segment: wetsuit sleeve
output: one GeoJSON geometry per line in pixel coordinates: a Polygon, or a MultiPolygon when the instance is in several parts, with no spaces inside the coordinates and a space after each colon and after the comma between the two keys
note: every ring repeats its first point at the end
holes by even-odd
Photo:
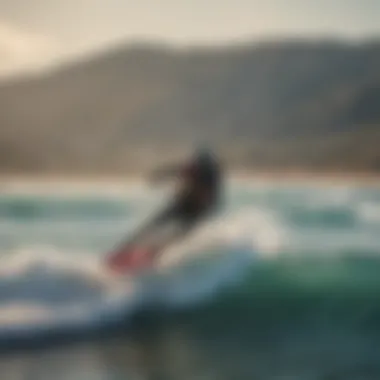
{"type": "Polygon", "coordinates": [[[170,166],[172,167],[167,167],[158,169],[153,171],[150,175],[150,179],[154,181],[159,181],[163,180],[177,176],[181,176],[185,169],[181,166],[170,166]]]}
{"type": "Polygon", "coordinates": [[[189,164],[182,165],[178,165],[159,169],[153,172],[150,177],[154,181],[164,180],[170,178],[174,177],[187,178],[192,178],[194,175],[196,171],[196,165],[193,163],[187,163],[189,164]]]}

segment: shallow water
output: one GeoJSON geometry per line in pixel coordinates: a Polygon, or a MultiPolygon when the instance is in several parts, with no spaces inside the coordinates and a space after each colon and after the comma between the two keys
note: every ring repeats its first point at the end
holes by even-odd
{"type": "Polygon", "coordinates": [[[377,302],[380,292],[380,189],[372,187],[312,185],[233,183],[227,190],[225,207],[217,218],[198,231],[185,242],[170,251],[156,273],[133,279],[116,279],[105,273],[102,263],[105,253],[129,231],[160,205],[164,195],[136,186],[110,192],[105,189],[90,189],[82,193],[74,189],[25,192],[0,195],[0,344],[3,354],[0,364],[1,379],[320,379],[380,379],[380,307],[377,302]]]}

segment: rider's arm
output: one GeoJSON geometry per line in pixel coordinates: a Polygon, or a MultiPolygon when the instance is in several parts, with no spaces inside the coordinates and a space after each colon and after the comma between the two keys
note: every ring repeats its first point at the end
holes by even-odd
{"type": "Polygon", "coordinates": [[[158,181],[165,180],[169,178],[178,177],[184,178],[192,175],[194,169],[194,165],[190,164],[186,164],[188,165],[178,165],[162,168],[156,170],[151,173],[150,177],[152,181],[158,181]]]}

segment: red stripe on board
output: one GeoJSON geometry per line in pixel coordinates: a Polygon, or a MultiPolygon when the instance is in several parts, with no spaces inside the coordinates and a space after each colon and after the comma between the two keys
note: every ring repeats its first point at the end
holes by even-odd
{"type": "Polygon", "coordinates": [[[145,248],[134,248],[134,249],[118,251],[110,256],[107,260],[107,266],[113,270],[117,272],[132,272],[144,269],[152,265],[156,253],[154,250],[145,248]]]}

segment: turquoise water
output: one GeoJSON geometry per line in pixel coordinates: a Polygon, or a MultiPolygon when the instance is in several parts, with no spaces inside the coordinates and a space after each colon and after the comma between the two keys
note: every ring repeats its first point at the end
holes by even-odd
{"type": "Polygon", "coordinates": [[[103,272],[102,261],[109,250],[157,208],[166,195],[138,186],[124,186],[112,192],[107,188],[91,188],[86,191],[56,189],[0,194],[0,342],[4,352],[0,364],[3,379],[275,379],[380,379],[380,260],[380,188],[366,186],[338,186],[280,183],[276,184],[234,183],[227,188],[225,205],[218,217],[167,254],[174,260],[160,263],[158,272],[147,274],[141,278],[115,280],[103,272]]]}

